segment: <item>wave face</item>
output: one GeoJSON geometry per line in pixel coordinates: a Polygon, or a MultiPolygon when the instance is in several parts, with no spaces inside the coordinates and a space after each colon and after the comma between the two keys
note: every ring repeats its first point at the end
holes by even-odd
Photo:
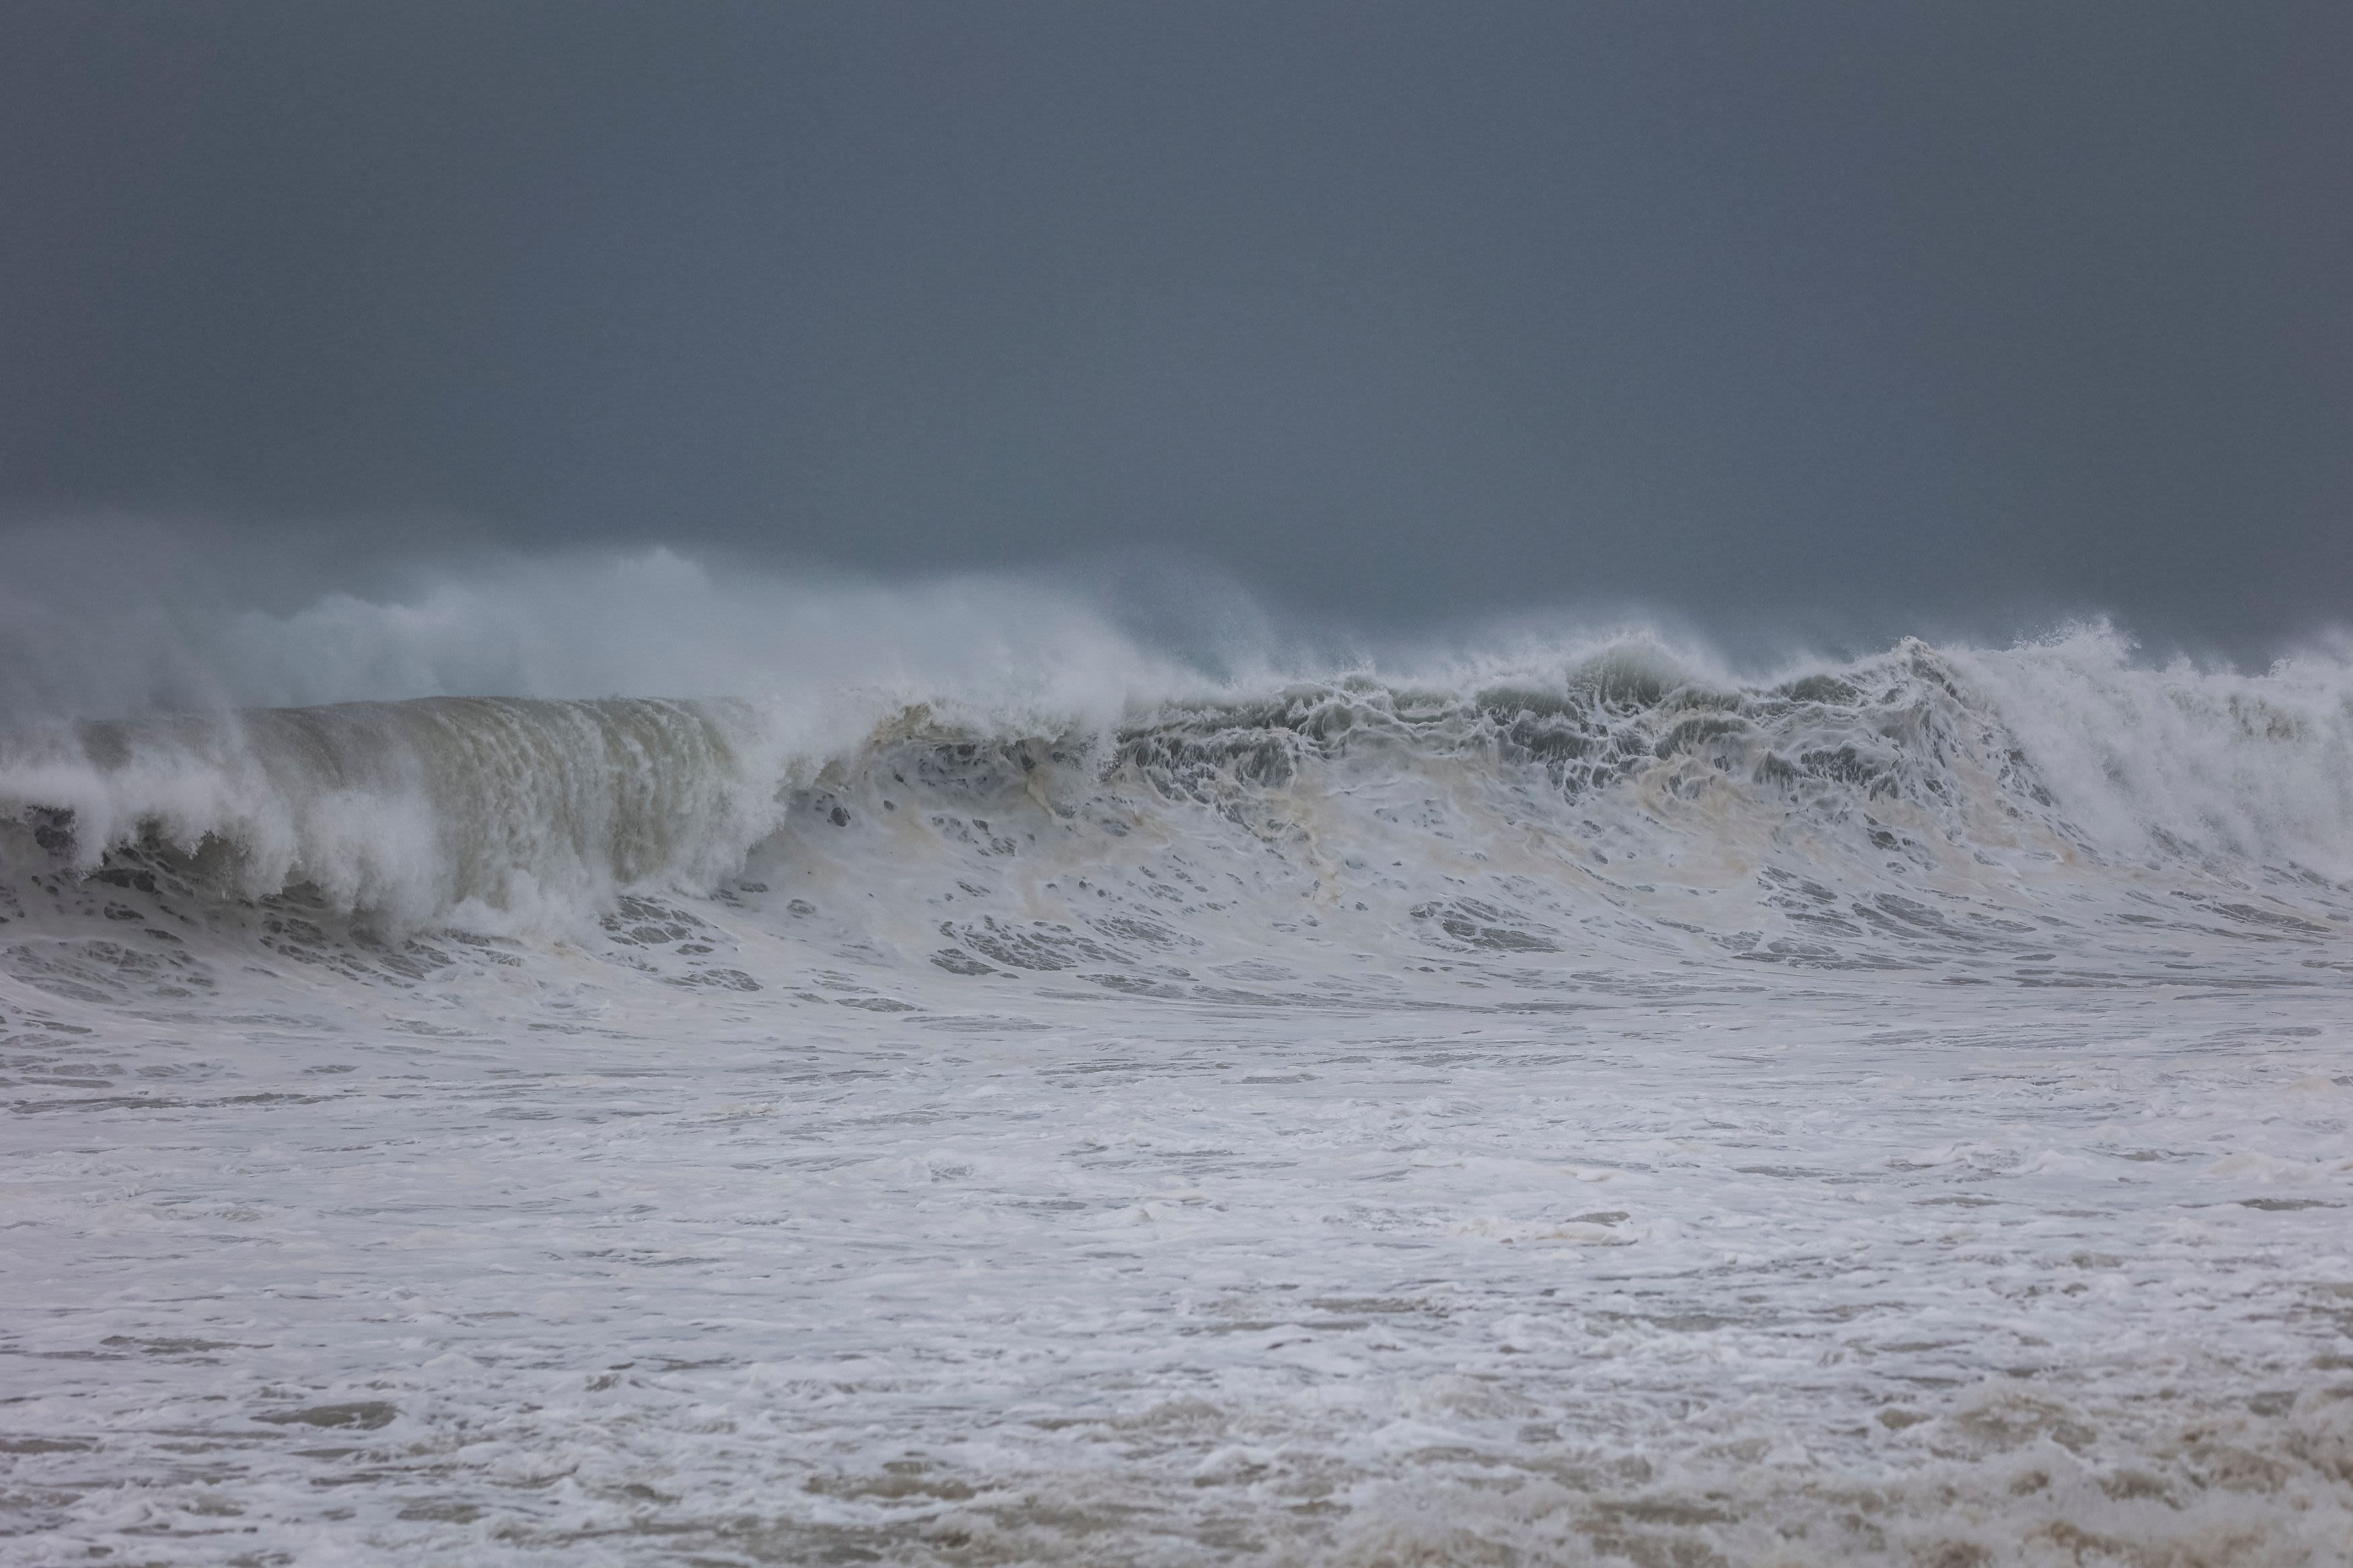
{"type": "Polygon", "coordinates": [[[2286,666],[2257,679],[2130,668],[2114,638],[2088,634],[2058,643],[1947,654],[1911,641],[1881,657],[1756,686],[1705,679],[1660,644],[1623,644],[1552,668],[1413,682],[1360,675],[1161,697],[1095,723],[995,720],[967,704],[895,704],[848,744],[797,750],[776,709],[742,700],[436,699],[88,723],[16,734],[0,752],[0,795],[16,876],[164,876],[206,920],[286,899],[378,938],[454,925],[512,937],[574,933],[633,900],[723,895],[751,928],[797,936],[820,889],[841,921],[829,940],[883,963],[981,975],[1082,970],[1116,987],[1172,997],[1221,994],[1180,957],[1246,943],[1510,957],[1531,971],[1595,960],[1844,967],[1992,964],[2060,946],[2074,960],[2132,961],[2149,925],[2264,939],[2332,934],[2353,860],[2353,686],[2342,667],[2286,666]]]}
{"type": "Polygon", "coordinates": [[[82,875],[130,852],[159,856],[198,886],[249,899],[297,889],[339,910],[381,916],[405,925],[466,913],[533,912],[609,903],[618,888],[645,883],[706,887],[732,870],[776,818],[774,779],[753,716],[739,705],[633,700],[570,702],[440,698],[139,721],[96,722],[18,739],[0,766],[6,799],[37,844],[82,875]]]}

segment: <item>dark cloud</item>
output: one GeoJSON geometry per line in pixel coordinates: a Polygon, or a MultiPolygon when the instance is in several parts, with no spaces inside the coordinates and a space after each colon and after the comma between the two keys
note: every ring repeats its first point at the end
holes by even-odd
{"type": "Polygon", "coordinates": [[[19,4],[0,29],[0,508],[34,518],[113,509],[294,528],[353,558],[469,534],[512,546],[653,540],[893,572],[1124,556],[1192,561],[1323,615],[1395,622],[1580,600],[1646,600],[1696,617],[1886,630],[2106,607],[2156,634],[2244,648],[2353,612],[2353,11],[2339,5],[1188,5],[19,4]]]}

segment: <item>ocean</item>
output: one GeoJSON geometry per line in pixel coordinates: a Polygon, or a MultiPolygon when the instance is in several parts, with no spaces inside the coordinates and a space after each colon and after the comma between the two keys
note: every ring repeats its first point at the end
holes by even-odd
{"type": "Polygon", "coordinates": [[[2321,1565],[2353,1561],[2353,665],[2323,651],[2257,674],[2142,661],[2097,628],[2000,648],[1922,643],[1740,678],[1660,637],[1392,668],[1156,679],[1077,702],[893,682],[826,700],[445,697],[25,721],[0,744],[0,1560],[26,1563],[916,1563],[2321,1565]]]}

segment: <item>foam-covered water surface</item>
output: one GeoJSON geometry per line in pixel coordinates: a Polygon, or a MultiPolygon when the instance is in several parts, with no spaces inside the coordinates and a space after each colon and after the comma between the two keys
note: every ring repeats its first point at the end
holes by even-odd
{"type": "Polygon", "coordinates": [[[1744,683],[1651,641],[1425,674],[1156,682],[1118,704],[846,701],[447,699],[23,728],[0,742],[0,1068],[7,1233],[0,1553],[28,1562],[2164,1563],[2334,1563],[2353,1554],[2353,679],[2319,657],[2254,677],[2135,666],[2110,637],[2000,649],[1898,649],[1744,683]]]}

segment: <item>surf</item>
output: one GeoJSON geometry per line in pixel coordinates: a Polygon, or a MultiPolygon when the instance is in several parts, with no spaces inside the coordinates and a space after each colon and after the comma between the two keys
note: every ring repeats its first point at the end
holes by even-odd
{"type": "Polygon", "coordinates": [[[279,901],[376,941],[456,928],[543,942],[607,931],[628,906],[726,901],[717,917],[809,942],[797,905],[829,910],[831,946],[887,968],[971,975],[1085,972],[1130,994],[1217,995],[1182,958],[1253,942],[1280,952],[1337,944],[1409,961],[1444,953],[1568,970],[1587,962],[1862,969],[1976,964],[2053,947],[2085,963],[2132,964],[2149,926],[2261,940],[2330,941],[2341,932],[2353,813],[2353,683],[2343,665],[2283,666],[2261,677],[2133,666],[2121,638],[2098,631],[1989,651],[1906,641],[1881,655],[1741,684],[1654,639],[1541,660],[1390,676],[1369,671],[1137,696],[1111,717],[877,699],[852,741],[813,745],[796,710],[746,700],[436,698],[55,724],[0,739],[0,860],[16,894],[38,879],[91,899],[126,874],[167,879],[183,917],[216,923],[279,901]]]}

